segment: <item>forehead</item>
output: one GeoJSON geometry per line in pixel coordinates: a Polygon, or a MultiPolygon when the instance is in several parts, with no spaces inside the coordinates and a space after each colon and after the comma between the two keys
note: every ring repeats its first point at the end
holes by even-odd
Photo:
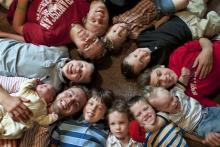
{"type": "Polygon", "coordinates": [[[141,111],[143,107],[148,106],[150,105],[148,103],[143,101],[144,100],[140,100],[135,103],[134,104],[134,105],[130,107],[130,110],[134,112],[134,113],[137,112],[141,111]]]}
{"type": "MultiPolygon", "coordinates": [[[[128,117],[127,113],[115,111],[114,111],[110,113],[109,112],[108,118],[114,118],[112,120],[112,121],[117,120],[125,120],[125,118],[129,118],[128,117]]],[[[110,120],[112,119],[108,119],[110,120]]]]}
{"type": "Polygon", "coordinates": [[[78,96],[76,98],[80,99],[85,97],[85,95],[84,91],[80,88],[76,87],[73,87],[68,89],[64,92],[68,92],[76,94],[78,96]]]}

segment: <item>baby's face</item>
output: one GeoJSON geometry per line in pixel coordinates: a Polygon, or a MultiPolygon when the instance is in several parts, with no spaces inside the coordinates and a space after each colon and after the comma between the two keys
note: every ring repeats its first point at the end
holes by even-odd
{"type": "Polygon", "coordinates": [[[128,137],[128,128],[129,122],[128,117],[126,113],[121,113],[117,111],[115,111],[111,113],[108,116],[108,122],[111,133],[117,138],[121,140],[123,139],[127,139],[125,138],[128,137]]]}
{"type": "Polygon", "coordinates": [[[49,103],[51,102],[55,99],[56,95],[55,89],[54,89],[52,85],[48,84],[39,84],[41,85],[37,85],[36,90],[39,96],[45,100],[47,102],[45,103],[49,103]]]}
{"type": "Polygon", "coordinates": [[[150,104],[157,110],[163,112],[171,113],[175,113],[181,109],[181,105],[179,99],[176,97],[171,95],[171,93],[167,90],[163,88],[159,87],[155,89],[156,91],[156,98],[153,98],[149,100],[150,104]]]}
{"type": "Polygon", "coordinates": [[[117,23],[119,24],[114,24],[108,31],[108,32],[105,37],[112,42],[112,43],[114,47],[119,47],[124,43],[127,38],[129,32],[128,29],[127,25],[124,23],[117,23]]]}
{"type": "Polygon", "coordinates": [[[147,103],[147,102],[140,100],[139,101],[134,104],[134,105],[130,107],[130,111],[131,111],[135,118],[142,126],[149,125],[153,125],[155,123],[156,119],[156,114],[153,108],[148,104],[147,103]]]}

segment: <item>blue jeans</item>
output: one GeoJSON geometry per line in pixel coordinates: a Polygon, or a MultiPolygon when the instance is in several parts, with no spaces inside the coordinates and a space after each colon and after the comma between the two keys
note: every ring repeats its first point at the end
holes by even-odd
{"type": "Polygon", "coordinates": [[[220,133],[220,107],[206,107],[208,108],[203,108],[202,111],[202,119],[198,125],[195,131],[198,135],[203,136],[204,136],[209,133],[213,132],[217,132],[220,133]]]}
{"type": "Polygon", "coordinates": [[[173,0],[155,0],[155,5],[156,3],[157,8],[160,12],[162,15],[167,15],[175,13],[175,7],[172,1],[173,0]]]}

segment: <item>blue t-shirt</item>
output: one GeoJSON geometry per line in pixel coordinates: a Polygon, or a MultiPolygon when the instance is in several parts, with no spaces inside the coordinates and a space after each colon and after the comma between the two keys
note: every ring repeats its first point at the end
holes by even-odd
{"type": "Polygon", "coordinates": [[[105,147],[106,142],[108,134],[108,133],[105,129],[105,128],[104,124],[100,123],[95,123],[91,124],[87,122],[83,119],[81,118],[77,120],[74,120],[69,118],[57,124],[52,133],[51,140],[50,144],[55,144],[59,146],[66,147],[73,147],[71,146],[78,147],[105,147]]]}

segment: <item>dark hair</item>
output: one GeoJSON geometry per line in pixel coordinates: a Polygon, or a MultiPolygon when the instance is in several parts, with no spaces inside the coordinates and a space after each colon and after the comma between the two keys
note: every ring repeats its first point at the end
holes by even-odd
{"type": "Polygon", "coordinates": [[[142,96],[137,95],[132,97],[127,100],[127,104],[129,108],[131,107],[139,101],[143,101],[147,103],[148,103],[144,97],[142,96]]]}
{"type": "Polygon", "coordinates": [[[121,113],[125,113],[127,116],[130,121],[130,117],[131,119],[130,113],[128,107],[128,106],[125,99],[120,98],[116,98],[118,99],[115,99],[112,105],[113,106],[108,109],[107,118],[108,120],[108,115],[115,111],[117,111],[121,113]]]}
{"type": "Polygon", "coordinates": [[[137,75],[134,71],[133,67],[124,59],[122,63],[121,64],[121,71],[123,75],[127,78],[135,78],[137,75]]]}
{"type": "Polygon", "coordinates": [[[95,64],[98,64],[102,62],[105,58],[103,57],[105,57],[107,53],[107,49],[105,48],[105,44],[102,39],[99,39],[100,43],[101,41],[102,47],[102,52],[98,55],[94,57],[96,58],[92,59],[89,57],[85,57],[82,52],[81,54],[78,50],[77,52],[80,58],[81,58],[89,62],[91,62],[95,64]]]}
{"type": "Polygon", "coordinates": [[[107,107],[107,109],[111,107],[112,105],[113,100],[114,102],[114,95],[112,91],[110,90],[106,90],[102,88],[93,88],[90,92],[90,96],[89,96],[90,98],[94,96],[95,96],[99,99],[100,99],[103,104],[107,107]]]}
{"type": "Polygon", "coordinates": [[[137,79],[137,81],[138,85],[142,88],[145,86],[149,85],[151,80],[151,74],[153,70],[161,66],[162,65],[157,65],[150,68],[146,68],[148,69],[144,70],[144,72],[139,75],[137,79]]]}
{"type": "Polygon", "coordinates": [[[74,88],[78,88],[82,90],[85,94],[88,100],[89,96],[89,92],[90,93],[88,88],[86,86],[80,85],[74,85],[66,89],[74,88]]]}

